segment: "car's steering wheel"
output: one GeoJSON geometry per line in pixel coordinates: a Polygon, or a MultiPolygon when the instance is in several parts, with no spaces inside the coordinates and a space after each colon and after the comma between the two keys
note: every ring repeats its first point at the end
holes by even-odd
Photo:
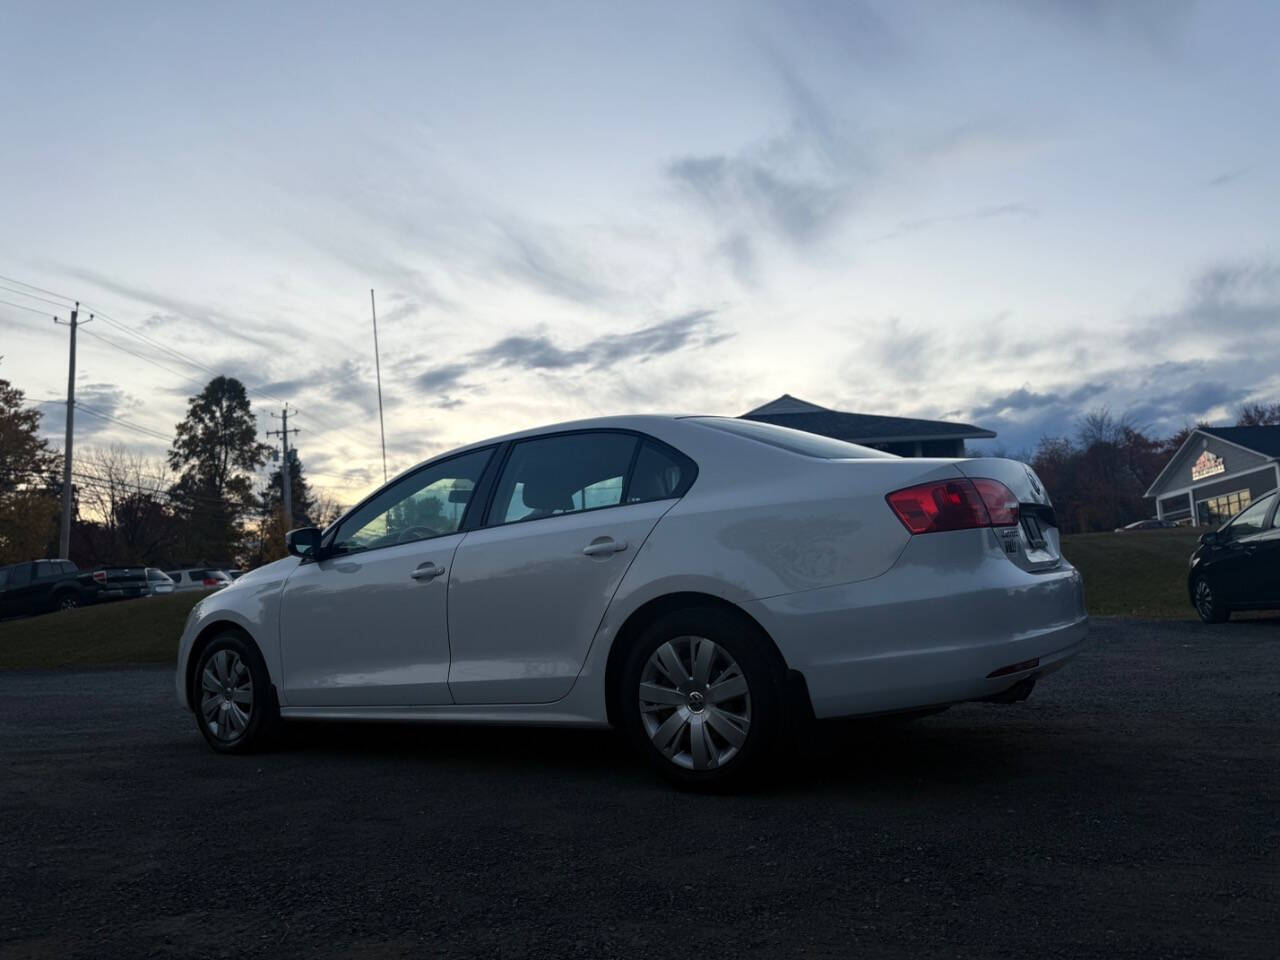
{"type": "Polygon", "coordinates": [[[398,534],[396,540],[397,543],[405,543],[435,537],[439,535],[438,531],[428,527],[420,525],[415,525],[405,529],[398,534]]]}

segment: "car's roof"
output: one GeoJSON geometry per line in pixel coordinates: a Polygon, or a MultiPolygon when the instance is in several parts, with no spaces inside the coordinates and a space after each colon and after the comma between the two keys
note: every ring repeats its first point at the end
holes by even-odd
{"type": "Polygon", "coordinates": [[[491,437],[449,449],[419,461],[396,475],[398,477],[411,472],[426,464],[444,457],[505,442],[544,434],[588,430],[627,430],[645,433],[653,433],[678,422],[699,415],[693,414],[632,414],[580,419],[538,426],[491,437]]]}

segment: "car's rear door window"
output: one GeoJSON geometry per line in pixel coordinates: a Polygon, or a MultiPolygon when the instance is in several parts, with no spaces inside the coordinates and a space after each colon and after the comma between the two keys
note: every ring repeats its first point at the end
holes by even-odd
{"type": "Polygon", "coordinates": [[[514,444],[499,479],[488,523],[502,524],[617,506],[623,502],[624,486],[640,440],[633,434],[598,431],[549,436],[520,441],[514,444]]]}
{"type": "Polygon", "coordinates": [[[627,489],[627,503],[635,503],[667,499],[682,496],[692,481],[695,469],[688,459],[675,451],[646,438],[643,442],[635,463],[627,489]]]}
{"type": "Polygon", "coordinates": [[[25,586],[31,583],[31,573],[33,564],[29,563],[24,563],[10,568],[9,582],[9,586],[14,587],[25,586]]]}

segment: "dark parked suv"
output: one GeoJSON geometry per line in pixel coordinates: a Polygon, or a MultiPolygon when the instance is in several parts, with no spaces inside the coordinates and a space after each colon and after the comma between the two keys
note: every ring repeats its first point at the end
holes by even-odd
{"type": "Polygon", "coordinates": [[[1256,501],[1217,530],[1204,534],[1191,558],[1188,585],[1190,599],[1203,621],[1215,623],[1225,621],[1234,610],[1280,609],[1280,513],[1277,509],[1278,495],[1274,492],[1256,501]]]}
{"type": "Polygon", "coordinates": [[[0,568],[0,617],[17,616],[59,610],[69,610],[84,604],[103,600],[145,596],[148,591],[144,567],[100,567],[90,571],[81,571],[70,560],[52,559],[29,561],[0,568]]]}

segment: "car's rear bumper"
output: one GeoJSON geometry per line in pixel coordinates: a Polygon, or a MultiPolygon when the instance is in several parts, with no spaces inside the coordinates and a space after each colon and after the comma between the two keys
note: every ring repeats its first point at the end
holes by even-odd
{"type": "Polygon", "coordinates": [[[972,530],[915,537],[891,571],[871,580],[757,600],[744,606],[774,637],[789,667],[804,674],[816,717],[833,717],[913,709],[998,695],[1025,679],[1055,670],[1080,649],[1088,630],[1080,574],[1066,562],[1051,571],[1030,574],[1005,558],[988,530],[972,530]]]}

